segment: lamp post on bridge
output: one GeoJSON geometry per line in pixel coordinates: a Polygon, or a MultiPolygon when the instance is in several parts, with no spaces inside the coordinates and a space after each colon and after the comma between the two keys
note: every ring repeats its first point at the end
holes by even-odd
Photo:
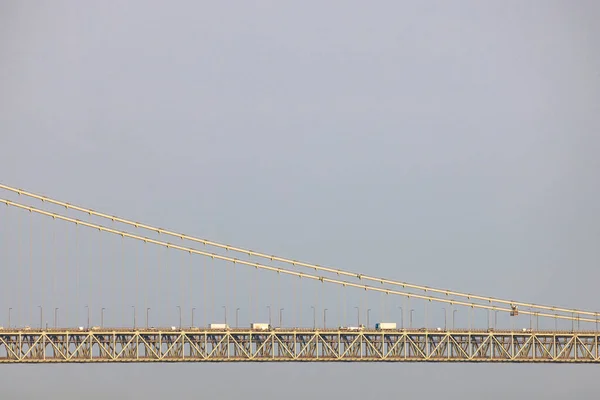
{"type": "Polygon", "coordinates": [[[316,328],[316,310],[315,306],[311,306],[311,307],[313,311],[313,330],[317,329],[316,328]]]}
{"type": "Polygon", "coordinates": [[[103,321],[104,323],[104,314],[105,308],[101,308],[101,327],[102,329],[104,325],[103,321]]]}
{"type": "Polygon", "coordinates": [[[265,307],[268,309],[269,321],[269,325],[270,327],[272,323],[271,314],[271,307],[272,306],[268,305],[265,307]]]}
{"type": "Polygon", "coordinates": [[[8,312],[8,327],[10,330],[11,326],[11,315],[12,307],[9,307],[8,312]]]}
{"type": "Polygon", "coordinates": [[[279,326],[281,329],[282,325],[282,312],[284,309],[285,308],[280,308],[279,311],[279,326]]]}
{"type": "Polygon", "coordinates": [[[90,325],[90,310],[89,305],[85,305],[87,306],[83,307],[87,309],[87,328],[89,331],[90,325]]]}
{"type": "Polygon", "coordinates": [[[328,309],[326,307],[323,311],[323,322],[324,326],[323,324],[324,329],[326,329],[326,313],[328,309]]]}
{"type": "Polygon", "coordinates": [[[227,306],[225,305],[221,307],[224,309],[224,322],[226,326],[227,324],[227,306]]]}
{"type": "Polygon", "coordinates": [[[359,328],[360,326],[360,309],[359,307],[355,307],[353,308],[357,309],[357,324],[359,328]]]}
{"type": "Polygon", "coordinates": [[[181,331],[182,325],[182,313],[181,306],[177,305],[179,306],[175,306],[178,308],[179,312],[179,328],[181,331]]]}
{"type": "Polygon", "coordinates": [[[54,311],[54,327],[56,330],[57,326],[57,319],[58,319],[57,315],[59,308],[55,308],[54,311]]]}
{"type": "Polygon", "coordinates": [[[149,327],[149,312],[151,308],[147,307],[146,310],[146,329],[150,328],[149,327]]]}
{"type": "Polygon", "coordinates": [[[495,310],[494,313],[495,313],[494,320],[494,329],[497,329],[497,317],[499,310],[495,310]]]}
{"type": "Polygon", "coordinates": [[[136,329],[136,309],[134,305],[131,306],[133,310],[133,329],[136,329]]]}
{"type": "Polygon", "coordinates": [[[191,327],[194,328],[194,312],[196,308],[192,308],[192,314],[191,323],[191,327]]]}
{"type": "Polygon", "coordinates": [[[452,328],[454,331],[455,327],[455,313],[459,310],[455,309],[454,309],[452,313],[452,328]]]}
{"type": "Polygon", "coordinates": [[[409,315],[410,313],[410,324],[409,328],[412,329],[412,318],[413,312],[416,310],[412,309],[411,308],[409,315]]]}
{"type": "Polygon", "coordinates": [[[40,309],[40,330],[44,329],[43,328],[43,308],[41,305],[37,307],[40,309]]]}
{"type": "Polygon", "coordinates": [[[238,317],[240,309],[241,308],[236,308],[236,328],[238,328],[238,317]]]}
{"type": "Polygon", "coordinates": [[[367,309],[367,329],[369,329],[370,323],[370,313],[371,309],[367,309]]]}

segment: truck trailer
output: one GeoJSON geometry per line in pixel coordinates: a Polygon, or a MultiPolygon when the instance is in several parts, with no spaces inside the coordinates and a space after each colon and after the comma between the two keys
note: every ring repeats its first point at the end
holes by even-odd
{"type": "Polygon", "coordinates": [[[218,323],[212,323],[210,324],[209,325],[209,329],[224,330],[230,329],[228,328],[230,327],[226,324],[218,323]]]}
{"type": "Polygon", "coordinates": [[[267,323],[252,323],[251,325],[251,329],[254,330],[270,330],[271,328],[271,326],[267,323]]]}
{"type": "Polygon", "coordinates": [[[393,330],[397,329],[397,325],[396,323],[386,322],[379,322],[381,323],[376,323],[375,326],[376,330],[393,330]]]}

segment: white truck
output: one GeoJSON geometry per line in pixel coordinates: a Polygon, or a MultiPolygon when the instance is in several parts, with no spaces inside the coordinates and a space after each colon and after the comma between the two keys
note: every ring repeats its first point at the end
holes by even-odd
{"type": "Polygon", "coordinates": [[[271,329],[270,325],[267,323],[252,323],[251,325],[251,329],[254,330],[262,330],[262,331],[271,329]]]}
{"type": "Polygon", "coordinates": [[[229,329],[229,326],[226,324],[216,323],[212,323],[210,324],[209,325],[209,329],[221,330],[225,330],[229,329]]]}
{"type": "Polygon", "coordinates": [[[375,329],[378,330],[393,330],[397,329],[397,325],[396,323],[386,322],[380,322],[375,324],[375,329]]]}
{"type": "Polygon", "coordinates": [[[357,327],[353,326],[341,326],[340,325],[339,330],[350,331],[360,331],[364,330],[365,326],[361,324],[357,327]]]}

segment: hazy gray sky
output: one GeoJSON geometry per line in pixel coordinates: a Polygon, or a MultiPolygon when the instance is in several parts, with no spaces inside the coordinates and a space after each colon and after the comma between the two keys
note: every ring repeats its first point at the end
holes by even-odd
{"type": "MultiPolygon", "coordinates": [[[[0,1],[0,182],[86,206],[219,241],[328,265],[425,284],[519,300],[599,310],[600,160],[600,3],[593,1],[442,1],[162,2],[0,1]]],[[[167,396],[218,394],[226,398],[263,392],[262,398],[346,397],[400,395],[470,399],[503,399],[512,396],[597,398],[592,366],[453,365],[396,364],[376,365],[189,365],[2,366],[3,395],[10,399],[46,398],[163,398],[167,396]]],[[[174,324],[176,283],[161,293],[159,275],[148,277],[143,294],[123,302],[107,275],[83,275],[114,293],[95,288],[88,303],[96,310],[105,305],[111,312],[126,304],[152,305],[158,324],[174,324]]],[[[0,243],[3,255],[2,272],[18,279],[14,266],[24,261],[13,232],[24,226],[20,212],[0,209],[0,243]]],[[[72,302],[71,293],[59,299],[35,292],[16,312],[25,325],[40,302],[48,309],[72,302]]],[[[245,313],[242,320],[265,318],[264,307],[277,290],[290,291],[269,277],[257,302],[260,315],[245,313]]],[[[93,234],[81,237],[86,268],[105,266],[94,257],[93,234]]],[[[217,284],[211,296],[217,314],[223,301],[246,308],[244,294],[221,299],[217,284]]],[[[13,286],[0,297],[0,320],[16,301],[13,286]]],[[[109,258],[118,259],[119,240],[102,239],[109,258]]],[[[187,309],[204,301],[199,289],[188,288],[187,309]]],[[[338,291],[327,291],[319,301],[328,305],[338,301],[338,291]]],[[[310,324],[309,303],[305,302],[300,324],[310,324]]],[[[142,256],[150,266],[160,254],[152,249],[142,256]]],[[[63,317],[74,325],[84,319],[81,305],[76,316],[63,317]]],[[[366,300],[381,320],[377,295],[366,300]]],[[[333,324],[353,317],[332,310],[333,324]]],[[[276,303],[288,309],[301,307],[284,298],[276,303]]],[[[196,286],[203,283],[197,271],[187,278],[196,286]]],[[[248,286],[249,275],[240,275],[237,285],[248,286]]],[[[41,239],[54,228],[34,229],[41,239]]],[[[459,313],[457,324],[466,326],[466,315],[459,313]]],[[[52,226],[35,219],[36,228],[52,226]]],[[[134,260],[131,246],[124,260],[134,260]]],[[[437,306],[434,324],[443,315],[437,306]]]]}

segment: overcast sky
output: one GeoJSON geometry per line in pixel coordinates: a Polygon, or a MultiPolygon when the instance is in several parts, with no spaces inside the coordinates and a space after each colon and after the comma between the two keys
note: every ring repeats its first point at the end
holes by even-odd
{"type": "MultiPolygon", "coordinates": [[[[416,283],[533,302],[599,310],[600,216],[600,3],[595,1],[372,1],[169,1],[127,1],[121,2],[0,0],[0,181],[77,204],[207,238],[285,256],[416,283]]],[[[391,396],[444,396],[448,399],[501,399],[528,394],[537,398],[597,398],[594,366],[384,364],[189,365],[3,366],[3,398],[139,398],[210,394],[226,398],[249,395],[264,398],[391,396]]],[[[0,209],[1,271],[15,278],[23,256],[14,235],[25,218],[13,209],[0,209]]],[[[74,299],[37,293],[16,308],[16,285],[0,296],[0,319],[5,325],[7,307],[14,306],[18,323],[35,325],[35,304],[65,309],[74,299]]],[[[148,286],[135,304],[156,307],[157,324],[174,324],[176,289],[148,296],[148,286]]],[[[224,300],[218,297],[225,286],[214,285],[211,313],[220,313],[220,301],[246,309],[247,276],[238,276],[241,295],[224,300]]],[[[268,283],[270,289],[243,318],[244,323],[265,317],[265,305],[280,286],[285,298],[292,286],[268,283]]],[[[89,307],[128,310],[129,305],[95,287],[89,307]]],[[[351,318],[330,304],[338,301],[338,291],[324,291],[316,302],[331,309],[333,325],[351,318]]],[[[103,266],[88,246],[85,279],[110,286],[110,278],[89,270],[103,266]]],[[[278,307],[304,309],[298,324],[310,324],[309,303],[277,299],[278,307]]],[[[186,310],[204,300],[198,290],[187,288],[186,310]]],[[[376,296],[366,300],[377,319],[384,318],[376,296]]],[[[102,239],[114,258],[120,243],[102,239]]],[[[68,323],[83,323],[82,301],[77,312],[68,323]]],[[[188,280],[198,285],[205,283],[196,271],[188,280]]],[[[457,325],[466,326],[466,313],[459,311],[457,325]]],[[[156,275],[144,283],[157,286],[163,282],[156,275]]],[[[54,228],[38,228],[40,241],[54,228]]],[[[442,324],[439,306],[431,323],[442,324]]],[[[130,280],[121,290],[134,289],[130,280]]]]}

